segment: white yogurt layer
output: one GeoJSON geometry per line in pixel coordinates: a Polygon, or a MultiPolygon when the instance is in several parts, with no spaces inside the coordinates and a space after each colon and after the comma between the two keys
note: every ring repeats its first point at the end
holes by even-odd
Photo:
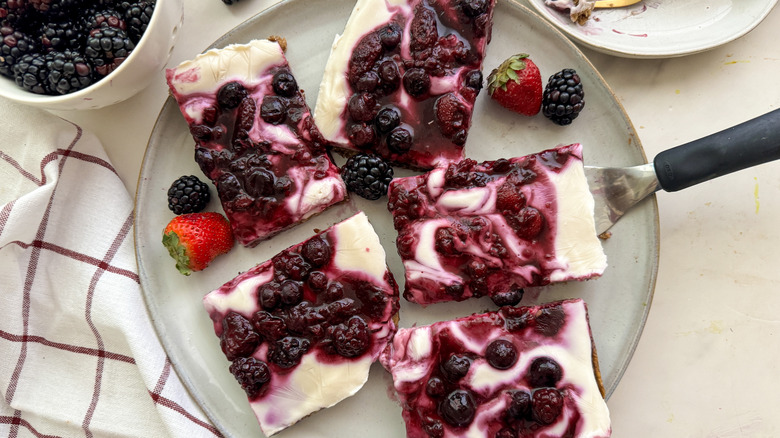
{"type": "Polygon", "coordinates": [[[404,405],[412,400],[406,400],[406,394],[416,394],[420,397],[427,397],[424,390],[416,392],[425,385],[439,359],[438,342],[434,340],[441,334],[452,337],[470,353],[478,357],[473,360],[467,374],[459,382],[460,387],[478,393],[487,400],[478,406],[473,420],[466,430],[454,431],[446,426],[444,437],[484,437],[490,425],[503,415],[508,406],[509,399],[503,396],[505,390],[519,389],[530,390],[524,384],[530,364],[540,356],[555,359],[563,371],[561,380],[556,386],[563,389],[569,401],[565,402],[563,412],[555,423],[540,427],[536,435],[551,438],[564,436],[573,422],[577,437],[604,438],[611,436],[611,425],[608,407],[602,396],[595,374],[593,362],[593,347],[585,303],[579,299],[559,302],[565,314],[565,321],[560,331],[553,337],[544,336],[529,329],[516,332],[506,332],[501,317],[494,313],[475,315],[455,320],[439,322],[429,326],[400,329],[381,359],[382,363],[392,374],[395,388],[404,405]],[[505,371],[494,368],[484,359],[485,347],[495,339],[510,340],[518,350],[518,361],[505,371]]]}
{"type": "MultiPolygon", "coordinates": [[[[333,360],[322,362],[317,359],[325,354],[320,348],[313,348],[301,358],[301,362],[284,374],[273,374],[263,396],[249,402],[265,435],[270,437],[316,411],[330,407],[360,390],[367,380],[370,367],[385,347],[395,328],[390,315],[386,315],[381,321],[367,321],[374,340],[372,350],[356,358],[346,358],[339,356],[333,360]]],[[[385,253],[375,232],[366,215],[361,212],[325,230],[333,244],[334,259],[324,272],[334,268],[337,276],[349,276],[352,271],[370,276],[369,280],[386,291],[393,291],[385,276],[387,269],[385,253]]],[[[203,302],[219,333],[222,319],[227,313],[237,312],[248,317],[260,310],[257,294],[258,287],[274,279],[273,263],[268,261],[242,274],[204,297],[203,302]]],[[[262,344],[255,352],[254,357],[266,361],[267,346],[262,344]]]]}
{"type": "MultiPolygon", "coordinates": [[[[489,231],[499,236],[508,252],[506,257],[498,258],[489,254],[491,242],[469,237],[465,242],[455,239],[454,246],[460,253],[469,254],[524,280],[532,286],[534,274],[547,276],[551,282],[588,279],[602,274],[607,266],[607,259],[596,232],[594,214],[594,200],[589,190],[581,158],[581,144],[571,145],[573,152],[564,168],[554,170],[544,166],[535,166],[534,171],[540,174],[540,178],[521,187],[529,205],[539,209],[553,225],[549,228],[553,245],[551,253],[541,252],[538,248],[545,243],[520,238],[496,208],[497,191],[505,181],[505,177],[494,179],[484,186],[445,190],[445,168],[437,168],[425,174],[425,186],[430,196],[428,209],[436,212],[433,218],[414,221],[409,225],[417,243],[413,258],[404,260],[408,291],[421,303],[427,302],[424,291],[417,291],[417,285],[425,289],[426,279],[445,285],[459,282],[459,278],[443,267],[442,256],[436,249],[435,233],[461,218],[479,216],[486,220],[489,231]],[[546,204],[555,204],[552,210],[546,204]]],[[[409,188],[416,186],[397,179],[393,183],[409,188]]]]}
{"type": "MultiPolygon", "coordinates": [[[[322,154],[325,164],[321,170],[326,172],[325,177],[316,179],[312,176],[315,170],[312,165],[279,164],[282,156],[292,156],[302,144],[308,148],[309,132],[306,124],[310,122],[308,111],[294,127],[284,123],[276,125],[265,121],[259,114],[264,96],[274,93],[272,84],[275,67],[289,67],[280,45],[276,42],[267,40],[254,40],[244,44],[232,44],[223,48],[210,50],[165,72],[167,80],[183,114],[191,126],[202,124],[204,109],[217,107],[217,94],[222,86],[231,82],[241,83],[248,91],[256,106],[255,116],[247,137],[255,143],[269,142],[271,150],[278,153],[268,155],[277,176],[287,175],[293,183],[290,191],[283,201],[287,224],[297,223],[318,213],[346,198],[346,188],[338,173],[338,169],[322,154]]],[[[279,218],[263,218],[254,211],[231,211],[226,207],[226,212],[237,237],[242,244],[252,246],[281,230],[279,218]]],[[[223,148],[220,144],[210,144],[215,149],[223,148]]]]}

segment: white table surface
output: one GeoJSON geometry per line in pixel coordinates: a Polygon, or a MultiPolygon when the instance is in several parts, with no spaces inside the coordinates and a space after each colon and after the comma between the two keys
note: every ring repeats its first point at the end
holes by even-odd
{"type": "MultiPolygon", "coordinates": [[[[780,243],[780,162],[756,167],[676,193],[658,193],[660,216],[660,263],[654,300],[641,340],[625,375],[609,401],[615,437],[780,437],[780,375],[775,368],[780,359],[780,266],[775,249],[780,243]]],[[[649,158],[661,151],[725,128],[780,107],[780,92],[776,75],[780,70],[780,56],[776,29],[780,28],[780,8],[776,8],[760,26],[741,39],[699,55],[659,60],[637,60],[614,57],[582,49],[616,93],[634,124],[649,158]]],[[[146,144],[156,118],[168,92],[162,76],[141,93],[124,102],[99,110],[56,113],[96,133],[128,189],[134,194],[146,144]]],[[[244,0],[230,7],[217,0],[185,0],[185,18],[168,65],[175,65],[203,50],[223,33],[276,1],[272,0],[244,0]]]]}

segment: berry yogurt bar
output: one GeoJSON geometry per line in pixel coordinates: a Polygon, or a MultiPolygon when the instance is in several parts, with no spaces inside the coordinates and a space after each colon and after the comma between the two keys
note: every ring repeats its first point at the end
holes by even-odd
{"type": "Polygon", "coordinates": [[[388,205],[398,234],[396,242],[405,270],[405,299],[424,305],[444,301],[461,301],[471,297],[490,296],[497,305],[515,305],[522,299],[523,288],[571,280],[582,280],[601,275],[607,266],[606,257],[596,233],[593,214],[594,202],[585,178],[580,144],[573,144],[522,157],[478,163],[469,159],[437,168],[425,174],[395,179],[390,184],[388,205]]]}
{"type": "Polygon", "coordinates": [[[166,71],[167,82],[196,142],[195,159],[204,173],[215,184],[224,210],[238,241],[245,246],[251,247],[283,230],[293,226],[346,198],[346,188],[325,149],[326,143],[315,126],[312,116],[279,44],[268,40],[256,40],[245,44],[237,44],[209,51],[166,71]]]}
{"type": "Polygon", "coordinates": [[[488,437],[493,438],[539,437],[550,438],[605,438],[611,436],[611,422],[601,386],[597,357],[590,330],[586,305],[581,299],[575,299],[528,307],[504,307],[498,311],[468,316],[459,319],[399,330],[389,347],[381,356],[381,363],[392,374],[394,388],[400,402],[408,438],[488,437]]]}
{"type": "Polygon", "coordinates": [[[367,380],[370,368],[395,334],[399,303],[397,286],[386,264],[384,249],[365,214],[359,213],[303,242],[285,250],[206,295],[203,300],[224,354],[231,363],[229,369],[244,390],[264,434],[271,436],[316,411],[332,406],[357,392],[367,380]]]}
{"type": "Polygon", "coordinates": [[[327,63],[314,112],[315,119],[324,137],[340,148],[350,151],[373,152],[394,163],[415,169],[430,169],[442,161],[456,161],[462,158],[476,97],[482,87],[483,78],[481,70],[485,49],[490,39],[495,0],[358,0],[342,34],[336,37],[327,63]]]}

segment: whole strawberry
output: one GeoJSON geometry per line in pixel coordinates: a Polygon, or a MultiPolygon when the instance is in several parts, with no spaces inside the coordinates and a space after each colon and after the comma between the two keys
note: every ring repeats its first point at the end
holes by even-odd
{"type": "Polygon", "coordinates": [[[501,105],[515,112],[528,116],[533,116],[540,111],[542,100],[542,82],[539,70],[528,54],[521,53],[510,57],[506,60],[488,76],[487,82],[489,95],[501,105]]]}
{"type": "Polygon", "coordinates": [[[217,256],[229,252],[234,244],[234,239],[229,222],[222,214],[213,212],[184,214],[174,217],[165,228],[163,235],[162,242],[176,262],[176,266],[180,273],[188,276],[194,271],[204,270],[217,256]]]}

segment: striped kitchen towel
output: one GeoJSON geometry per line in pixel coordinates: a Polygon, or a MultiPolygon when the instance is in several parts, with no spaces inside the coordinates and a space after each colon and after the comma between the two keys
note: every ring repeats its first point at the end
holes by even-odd
{"type": "Polygon", "coordinates": [[[138,437],[206,437],[221,436],[185,389],[167,357],[149,319],[140,288],[133,243],[133,200],[109,161],[98,138],[75,125],[46,112],[0,100],[0,232],[0,437],[90,437],[113,436],[138,437]]]}

